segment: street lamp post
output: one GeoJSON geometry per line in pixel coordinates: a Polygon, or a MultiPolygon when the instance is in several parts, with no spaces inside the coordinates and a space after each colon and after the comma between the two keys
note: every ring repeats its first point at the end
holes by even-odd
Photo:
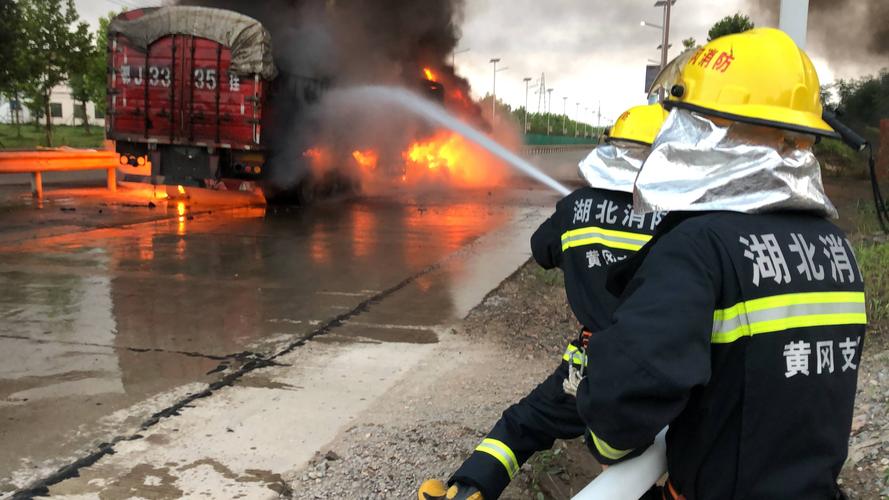
{"type": "Polygon", "coordinates": [[[548,94],[547,115],[547,135],[551,135],[551,128],[550,121],[552,113],[551,109],[553,88],[546,89],[548,94]]]}
{"type": "Polygon", "coordinates": [[[529,87],[530,83],[533,79],[531,77],[527,77],[523,80],[526,84],[526,91],[524,113],[524,133],[528,134],[529,131],[528,126],[528,109],[529,87]]]}
{"type": "Polygon", "coordinates": [[[655,3],[655,7],[663,7],[664,11],[663,17],[661,57],[661,69],[665,68],[668,62],[669,42],[670,34],[671,12],[672,5],[675,4],[676,0],[659,0],[655,3]]]}
{"type": "MultiPolygon", "coordinates": [[[[601,125],[601,101],[599,101],[598,106],[597,129],[597,133],[600,139],[602,134],[601,125]]],[[[597,139],[597,143],[599,143],[599,139],[597,139]]]]}
{"type": "Polygon", "coordinates": [[[456,50],[452,52],[452,66],[455,70],[456,68],[456,55],[465,53],[470,52],[471,49],[467,48],[466,49],[456,50]]]}
{"type": "Polygon", "coordinates": [[[563,97],[563,136],[567,136],[567,110],[566,112],[568,96],[564,96],[566,97],[563,97]]]}
{"type": "Polygon", "coordinates": [[[580,104],[580,102],[577,102],[576,104],[575,123],[575,127],[574,136],[578,138],[578,124],[580,120],[579,110],[580,104]]]}
{"type": "MultiPolygon", "coordinates": [[[[664,28],[662,25],[642,20],[640,24],[642,26],[649,27],[657,29],[661,31],[661,40],[663,43],[664,33],[664,28]]],[[[649,62],[659,65],[662,70],[664,68],[663,59],[663,45],[659,45],[657,48],[661,51],[661,61],[655,61],[649,60],[649,62]]]]}
{"type": "Polygon", "coordinates": [[[492,98],[492,122],[491,124],[492,128],[496,128],[496,84],[497,64],[502,60],[499,58],[493,58],[489,60],[493,65],[493,75],[492,98]]]}
{"type": "Polygon", "coordinates": [[[796,43],[799,47],[804,49],[806,47],[810,0],[781,0],[780,4],[779,23],[779,28],[787,33],[796,43]]]}

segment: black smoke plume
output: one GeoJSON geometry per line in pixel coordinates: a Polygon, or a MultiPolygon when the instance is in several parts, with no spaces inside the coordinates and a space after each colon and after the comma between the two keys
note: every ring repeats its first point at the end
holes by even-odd
{"type": "MultiPolygon", "coordinates": [[[[813,48],[825,56],[833,63],[839,66],[845,66],[883,61],[883,65],[889,64],[889,0],[810,0],[809,38],[813,48]]],[[[748,0],[753,15],[771,25],[777,25],[780,5],[780,0],[748,0]]],[[[873,68],[874,72],[880,68],[873,68]]]]}
{"type": "MultiPolygon", "coordinates": [[[[178,4],[222,8],[242,13],[260,21],[271,33],[276,65],[282,74],[310,78],[325,82],[328,89],[366,84],[400,85],[422,93],[423,68],[430,68],[438,81],[445,85],[445,105],[480,124],[480,112],[476,104],[469,100],[470,88],[467,81],[456,74],[449,60],[459,40],[464,0],[178,0],[178,4]]],[[[298,100],[285,97],[274,100],[277,127],[272,132],[271,170],[278,183],[288,187],[300,182],[309,169],[306,151],[320,144],[342,153],[369,147],[380,150],[381,158],[397,162],[404,147],[429,131],[413,117],[369,103],[360,110],[346,108],[329,97],[307,110],[298,100]]],[[[349,157],[338,161],[349,164],[349,157]]]]}
{"type": "Polygon", "coordinates": [[[343,80],[364,82],[415,76],[417,66],[430,65],[442,66],[460,38],[459,26],[463,9],[463,0],[418,1],[414,0],[180,0],[180,4],[205,6],[233,10],[257,19],[271,31],[276,54],[276,62],[283,71],[305,75],[325,76],[343,80]]]}

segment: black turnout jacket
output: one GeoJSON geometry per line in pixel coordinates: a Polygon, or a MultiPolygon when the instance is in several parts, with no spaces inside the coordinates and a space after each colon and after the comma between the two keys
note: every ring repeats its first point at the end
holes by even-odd
{"type": "Polygon", "coordinates": [[[590,433],[595,453],[604,464],[622,461],[641,453],[666,425],[670,482],[689,500],[734,499],[836,499],[836,480],[846,456],[866,320],[862,277],[846,236],[829,221],[811,214],[787,212],[758,215],[722,212],[695,213],[672,213],[665,218],[651,243],[611,271],[608,286],[621,295],[611,326],[592,335],[587,353],[591,368],[577,393],[577,408],[590,433]]]}
{"type": "MultiPolygon", "coordinates": [[[[605,287],[608,267],[627,258],[649,241],[656,225],[662,218],[661,214],[638,215],[632,213],[632,196],[627,193],[585,187],[576,191],[558,203],[554,214],[539,227],[530,240],[534,258],[544,268],[560,268],[563,272],[568,300],[575,315],[588,331],[596,331],[611,324],[610,317],[618,300],[605,287]]],[[[450,481],[476,486],[487,500],[497,499],[522,465],[536,452],[550,449],[556,439],[573,439],[586,434],[586,426],[578,414],[575,397],[565,394],[562,384],[568,375],[570,365],[583,366],[582,337],[568,345],[562,362],[550,376],[519,402],[509,407],[475,451],[453,475],[450,481]]]]}
{"type": "Polygon", "coordinates": [[[563,271],[568,301],[576,317],[587,330],[595,332],[611,324],[611,315],[617,303],[617,298],[605,289],[607,270],[611,265],[624,260],[644,246],[650,239],[663,214],[659,213],[644,215],[632,213],[632,194],[628,193],[586,187],[577,190],[557,203],[556,212],[539,227],[532,237],[531,246],[534,260],[545,269],[559,268],[563,271]]]}

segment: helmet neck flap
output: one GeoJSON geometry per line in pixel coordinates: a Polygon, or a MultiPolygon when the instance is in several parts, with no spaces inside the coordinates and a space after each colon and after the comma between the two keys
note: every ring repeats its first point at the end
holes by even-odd
{"type": "Polygon", "coordinates": [[[712,118],[679,108],[672,110],[636,180],[633,204],[638,211],[731,211],[747,213],[759,213],[782,210],[812,211],[826,217],[837,217],[836,210],[824,191],[819,163],[812,151],[814,138],[809,135],[744,123],[712,118]]]}
{"type": "Polygon", "coordinates": [[[613,140],[606,144],[598,147],[585,158],[579,165],[580,176],[593,188],[632,193],[636,177],[650,149],[649,145],[629,141],[613,140]]]}

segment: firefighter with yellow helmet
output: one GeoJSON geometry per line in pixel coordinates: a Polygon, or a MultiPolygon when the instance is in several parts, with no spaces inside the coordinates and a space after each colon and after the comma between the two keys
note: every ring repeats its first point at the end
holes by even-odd
{"type": "Polygon", "coordinates": [[[612,128],[606,144],[595,149],[578,167],[587,185],[558,202],[555,213],[533,234],[531,241],[532,253],[537,263],[547,269],[558,267],[563,271],[568,302],[583,329],[577,339],[569,344],[559,367],[541,384],[517,404],[507,409],[492,430],[450,480],[448,485],[434,479],[420,486],[419,499],[497,499],[521,466],[536,452],[550,449],[556,439],[572,439],[585,435],[586,426],[579,416],[574,395],[565,392],[565,387],[578,383],[586,366],[584,348],[591,333],[608,327],[617,299],[605,289],[606,272],[609,266],[629,257],[649,240],[663,214],[635,214],[632,209],[632,193],[634,181],[666,116],[664,109],[658,104],[632,108],[621,115],[612,128]]]}
{"type": "Polygon", "coordinates": [[[590,369],[576,390],[577,409],[587,427],[596,457],[607,465],[637,456],[666,425],[669,482],[655,498],[699,500],[722,499],[843,499],[836,481],[846,457],[861,352],[866,326],[864,287],[852,248],[842,231],[828,220],[837,214],[822,186],[819,163],[811,151],[816,137],[836,135],[822,117],[819,80],[810,60],[784,32],[765,28],[716,39],[694,53],[671,88],[664,106],[671,111],[635,182],[635,207],[643,212],[669,210],[649,245],[610,271],[609,286],[622,296],[610,326],[592,335],[587,350],[590,369]]]}
{"type": "Polygon", "coordinates": [[[811,150],[817,136],[836,136],[822,117],[819,80],[808,56],[782,31],[764,28],[716,39],[694,53],[684,65],[663,106],[671,111],[635,181],[634,208],[644,212],[669,211],[647,246],[609,270],[608,288],[621,296],[609,325],[588,337],[585,375],[572,390],[591,450],[602,463],[614,464],[640,455],[666,425],[669,480],[661,491],[653,491],[645,498],[698,500],[751,498],[778,499],[844,499],[836,481],[847,454],[857,377],[867,322],[863,281],[849,241],[830,220],[837,215],[822,186],[819,163],[811,150]]]}

